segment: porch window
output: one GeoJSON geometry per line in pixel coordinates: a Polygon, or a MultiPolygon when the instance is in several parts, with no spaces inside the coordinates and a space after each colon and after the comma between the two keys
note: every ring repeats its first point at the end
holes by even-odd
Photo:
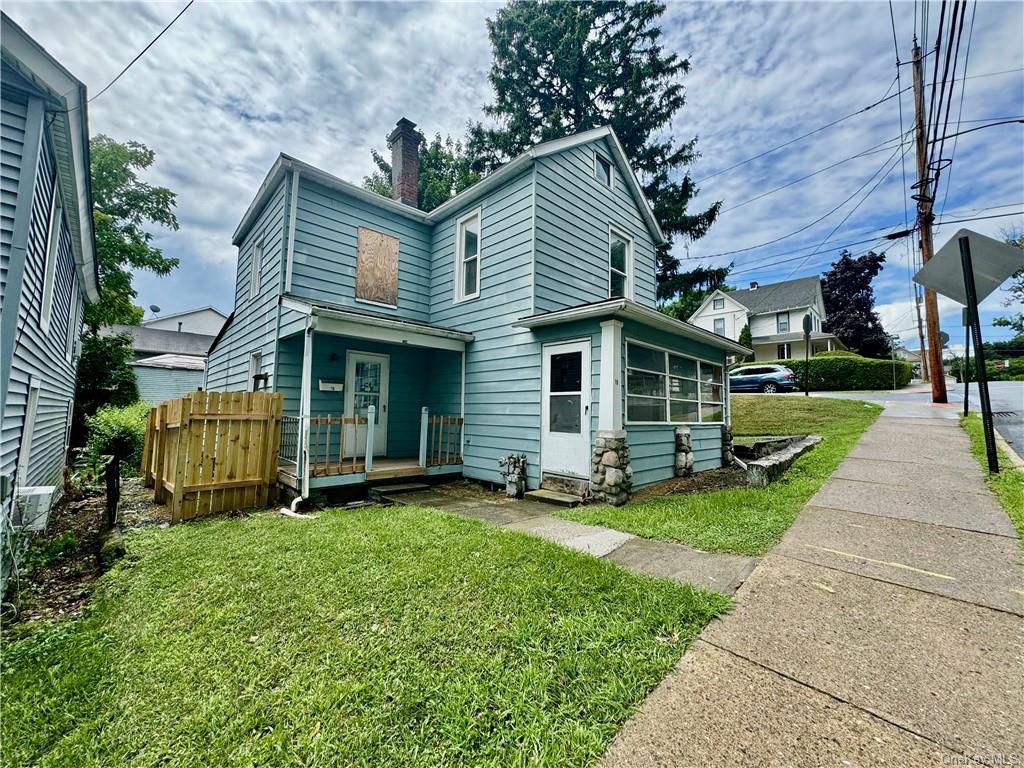
{"type": "Polygon", "coordinates": [[[776,314],[777,324],[777,333],[786,333],[790,331],[790,320],[788,312],[780,312],[776,314]]]}
{"type": "Polygon", "coordinates": [[[478,297],[480,292],[481,221],[480,210],[458,219],[457,230],[457,245],[455,279],[455,291],[456,301],[464,300],[478,297]]]}
{"type": "Polygon", "coordinates": [[[787,343],[777,345],[777,359],[789,359],[790,357],[791,345],[787,343]]]}
{"type": "Polygon", "coordinates": [[[609,244],[609,298],[629,298],[631,292],[630,277],[632,270],[632,239],[614,229],[610,229],[609,244]]]}
{"type": "Polygon", "coordinates": [[[695,423],[724,421],[724,402],[723,371],[721,366],[629,341],[627,345],[627,421],[633,423],[695,423]]]}

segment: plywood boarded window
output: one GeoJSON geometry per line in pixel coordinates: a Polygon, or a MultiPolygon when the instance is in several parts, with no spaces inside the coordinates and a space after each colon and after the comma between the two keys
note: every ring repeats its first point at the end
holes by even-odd
{"type": "Polygon", "coordinates": [[[358,247],[356,277],[356,298],[397,307],[398,297],[398,263],[399,239],[367,228],[358,227],[358,247]]]}

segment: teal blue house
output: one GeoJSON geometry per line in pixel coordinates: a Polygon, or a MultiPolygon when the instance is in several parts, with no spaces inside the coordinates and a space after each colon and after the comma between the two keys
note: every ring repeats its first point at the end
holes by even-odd
{"type": "Polygon", "coordinates": [[[386,199],[286,155],[279,156],[234,234],[239,251],[235,309],[209,352],[205,385],[212,390],[263,389],[284,392],[286,416],[279,479],[300,491],[399,476],[458,474],[483,481],[502,482],[499,459],[514,453],[527,456],[529,488],[556,486],[622,504],[631,489],[731,461],[726,356],[748,351],[735,342],[665,315],[655,308],[655,247],[665,239],[614,132],[605,127],[536,146],[429,213],[416,208],[419,133],[403,118],[391,135],[394,199],[386,199]]]}

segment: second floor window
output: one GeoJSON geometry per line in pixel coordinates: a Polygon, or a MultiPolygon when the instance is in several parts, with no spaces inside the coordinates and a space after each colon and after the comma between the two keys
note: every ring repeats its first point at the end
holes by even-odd
{"type": "Polygon", "coordinates": [[[630,282],[630,277],[632,270],[632,240],[627,236],[611,228],[609,242],[609,298],[630,298],[631,289],[630,282]]]}
{"type": "Polygon", "coordinates": [[[455,280],[455,297],[456,301],[478,297],[480,292],[481,222],[480,212],[477,211],[459,219],[457,226],[457,238],[455,280]]]}
{"type": "Polygon", "coordinates": [[[601,183],[610,188],[612,187],[613,179],[611,162],[600,154],[595,154],[595,176],[601,183]]]}
{"type": "Polygon", "coordinates": [[[59,256],[63,217],[63,210],[57,185],[57,179],[55,178],[48,225],[46,246],[42,303],[40,311],[40,324],[44,333],[49,333],[53,304],[57,263],[59,256]]]}
{"type": "Polygon", "coordinates": [[[790,320],[788,312],[781,312],[776,314],[777,326],[777,333],[786,333],[790,331],[790,320]]]}
{"type": "Polygon", "coordinates": [[[713,300],[713,310],[720,310],[724,309],[724,298],[717,298],[713,300]]]}
{"type": "Polygon", "coordinates": [[[250,270],[250,285],[249,292],[250,298],[255,298],[259,293],[261,286],[261,272],[263,260],[264,248],[264,242],[262,238],[255,243],[250,270]]]}
{"type": "Polygon", "coordinates": [[[714,321],[714,333],[725,336],[725,318],[715,318],[714,321]]]}

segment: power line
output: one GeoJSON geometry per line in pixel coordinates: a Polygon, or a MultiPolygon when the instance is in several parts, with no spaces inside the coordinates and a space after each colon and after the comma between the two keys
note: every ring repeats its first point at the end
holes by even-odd
{"type": "MultiPolygon", "coordinates": [[[[951,32],[946,49],[946,61],[943,72],[943,77],[939,92],[939,113],[938,117],[942,119],[942,133],[945,134],[948,129],[955,82],[950,82],[948,95],[946,95],[946,86],[951,66],[955,77],[964,22],[966,17],[966,0],[954,1],[950,31],[951,32]],[[941,114],[943,98],[946,102],[944,119],[941,114]],[[957,26],[956,33],[953,32],[953,26],[957,26]],[[959,23],[957,27],[958,15],[959,23]]],[[[936,196],[938,192],[938,184],[942,171],[946,165],[943,161],[943,154],[945,142],[944,134],[937,148],[933,142],[929,156],[929,169],[934,168],[935,175],[932,191],[936,196]]],[[[934,126],[934,135],[939,136],[939,120],[937,119],[934,126]]]]}
{"type": "MultiPolygon", "coordinates": [[[[865,112],[885,102],[898,97],[903,94],[912,90],[912,85],[889,95],[870,105],[785,142],[738,162],[733,165],[710,174],[694,181],[693,184],[699,184],[761,158],[834,126],[849,119],[865,112]]],[[[1024,67],[1019,67],[974,75],[964,79],[985,78],[1024,71],[1024,67]]]]}
{"type": "MultiPolygon", "coordinates": [[[[959,136],[954,136],[954,141],[950,157],[951,171],[947,177],[946,188],[940,212],[940,218],[945,210],[951,187],[952,164],[955,158],[959,136]]],[[[970,27],[968,32],[968,36],[964,62],[964,75],[966,76],[968,69],[970,52],[977,7],[977,0],[974,0],[970,27]]],[[[966,87],[966,79],[963,79],[962,83],[956,130],[959,131],[963,121],[962,117],[966,87]]],[[[1009,119],[1005,118],[991,118],[995,121],[1009,119]]]]}
{"type": "Polygon", "coordinates": [[[1014,118],[985,124],[951,134],[944,135],[937,140],[941,142],[948,138],[952,138],[971,133],[976,131],[998,126],[1010,124],[1024,124],[1024,118],[1014,118]]]}

